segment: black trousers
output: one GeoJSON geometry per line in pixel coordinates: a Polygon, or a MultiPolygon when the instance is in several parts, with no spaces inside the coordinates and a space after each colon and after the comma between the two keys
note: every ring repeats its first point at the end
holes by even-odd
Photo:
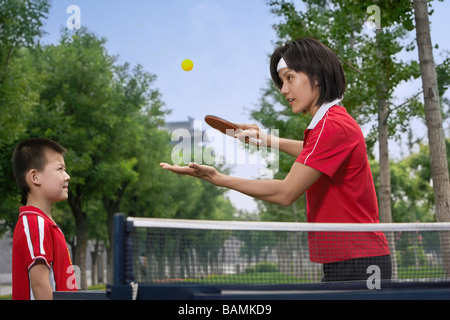
{"type": "Polygon", "coordinates": [[[391,279],[392,271],[391,259],[390,255],[381,256],[360,258],[331,263],[327,263],[323,264],[323,277],[322,282],[335,281],[350,281],[367,280],[373,273],[373,271],[367,269],[371,266],[375,266],[379,267],[381,280],[391,279]]]}

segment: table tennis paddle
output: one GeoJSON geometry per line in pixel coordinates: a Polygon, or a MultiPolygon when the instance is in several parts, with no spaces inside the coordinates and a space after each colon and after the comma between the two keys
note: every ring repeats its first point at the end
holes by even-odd
{"type": "MultiPolygon", "coordinates": [[[[218,130],[224,134],[234,137],[235,133],[235,131],[239,129],[239,127],[234,123],[219,117],[212,115],[209,115],[205,116],[205,122],[212,127],[218,130]]],[[[248,143],[250,139],[252,141],[258,145],[262,142],[260,141],[262,140],[250,137],[246,137],[246,143],[248,143]]]]}

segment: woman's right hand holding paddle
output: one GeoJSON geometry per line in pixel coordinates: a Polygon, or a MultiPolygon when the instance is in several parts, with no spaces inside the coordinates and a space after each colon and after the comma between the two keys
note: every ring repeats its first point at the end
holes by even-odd
{"type": "Polygon", "coordinates": [[[269,134],[268,135],[255,124],[235,124],[238,128],[234,137],[245,143],[248,141],[249,144],[270,148],[278,150],[293,156],[298,157],[303,148],[303,141],[282,138],[269,134]],[[259,140],[259,143],[255,142],[255,138],[259,140]]]}
{"type": "Polygon", "coordinates": [[[247,142],[252,145],[266,147],[271,147],[271,141],[272,135],[267,135],[261,130],[259,128],[256,124],[235,124],[239,128],[237,129],[234,137],[245,143],[247,142]]]}

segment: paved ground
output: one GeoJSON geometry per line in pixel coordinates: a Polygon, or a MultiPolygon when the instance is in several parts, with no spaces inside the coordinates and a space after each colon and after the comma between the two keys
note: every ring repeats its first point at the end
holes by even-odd
{"type": "Polygon", "coordinates": [[[1,285],[0,288],[0,296],[9,295],[13,294],[12,293],[12,289],[11,285],[1,285]]]}

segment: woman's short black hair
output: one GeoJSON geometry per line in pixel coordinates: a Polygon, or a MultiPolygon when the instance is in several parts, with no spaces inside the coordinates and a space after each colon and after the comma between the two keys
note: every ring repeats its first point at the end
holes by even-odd
{"type": "Polygon", "coordinates": [[[345,75],[341,64],[335,52],[317,40],[310,38],[301,38],[295,41],[288,42],[283,46],[276,49],[271,56],[270,67],[271,76],[275,84],[281,89],[283,84],[277,72],[277,65],[281,58],[284,59],[288,68],[298,72],[302,72],[306,74],[310,80],[312,88],[317,80],[320,94],[317,103],[319,106],[326,102],[330,102],[343,96],[346,84],[345,75]]]}

